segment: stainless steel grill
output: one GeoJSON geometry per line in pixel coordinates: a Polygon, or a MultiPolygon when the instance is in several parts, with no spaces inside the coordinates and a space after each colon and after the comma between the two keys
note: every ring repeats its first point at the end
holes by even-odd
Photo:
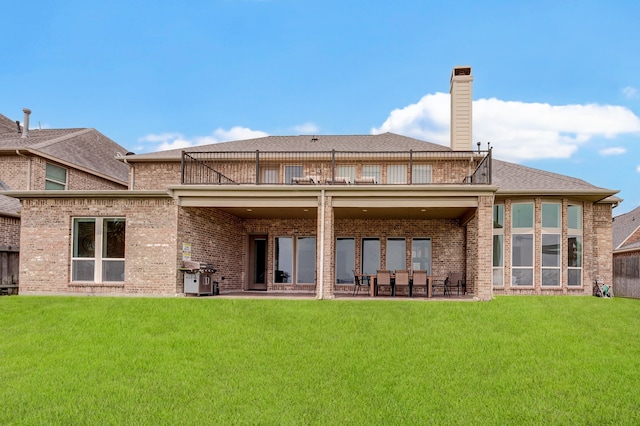
{"type": "Polygon", "coordinates": [[[184,294],[193,294],[198,296],[203,295],[210,295],[219,294],[219,283],[213,280],[213,276],[217,271],[213,264],[191,261],[184,261],[183,268],[179,268],[184,274],[184,294]]]}

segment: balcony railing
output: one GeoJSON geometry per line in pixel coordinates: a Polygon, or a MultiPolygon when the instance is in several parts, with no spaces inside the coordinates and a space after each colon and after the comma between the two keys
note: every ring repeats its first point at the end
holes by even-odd
{"type": "Polygon", "coordinates": [[[228,185],[330,185],[361,184],[398,185],[405,184],[418,185],[441,184],[491,184],[491,150],[479,151],[419,151],[367,152],[345,151],[293,152],[256,151],[248,152],[182,152],[181,177],[182,184],[228,185]]]}

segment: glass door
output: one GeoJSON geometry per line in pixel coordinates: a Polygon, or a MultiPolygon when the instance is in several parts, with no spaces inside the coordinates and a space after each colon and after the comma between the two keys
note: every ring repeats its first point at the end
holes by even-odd
{"type": "Polygon", "coordinates": [[[250,270],[248,276],[248,290],[267,290],[267,283],[266,279],[267,273],[267,236],[259,236],[250,236],[249,247],[249,264],[250,270]]]}

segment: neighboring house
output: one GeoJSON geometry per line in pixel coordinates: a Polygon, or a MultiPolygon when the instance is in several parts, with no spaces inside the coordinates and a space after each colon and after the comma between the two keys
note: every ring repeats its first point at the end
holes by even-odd
{"type": "Polygon", "coordinates": [[[612,209],[620,200],[613,195],[618,191],[596,187],[582,180],[491,159],[491,150],[474,149],[471,134],[471,67],[455,67],[451,77],[451,146],[447,147],[393,134],[340,136],[276,136],[130,156],[120,159],[130,165],[130,191],[85,190],[62,193],[10,191],[6,194],[22,199],[21,257],[21,294],[78,293],[183,295],[183,260],[211,263],[216,267],[221,292],[260,290],[268,292],[314,292],[319,299],[353,292],[353,272],[374,273],[378,269],[427,270],[430,275],[443,276],[456,271],[465,276],[468,294],[485,301],[497,294],[562,294],[591,295],[595,276],[611,281],[612,209]]]}
{"type": "Polygon", "coordinates": [[[640,298],[640,207],[638,207],[627,213],[617,216],[613,220],[613,287],[615,295],[627,297],[640,298]]]}
{"type": "MultiPolygon", "coordinates": [[[[15,122],[0,113],[0,191],[32,191],[36,193],[47,191],[86,190],[128,190],[128,166],[115,158],[119,154],[123,157],[126,153],[124,148],[94,129],[29,129],[30,110],[24,109],[24,123],[15,122]]],[[[20,247],[20,229],[21,207],[19,199],[0,194],[0,285],[18,283],[18,254],[20,247]]],[[[43,234],[51,225],[47,225],[40,230],[43,234]]],[[[39,240],[39,236],[35,237],[35,244],[39,240]]]]}

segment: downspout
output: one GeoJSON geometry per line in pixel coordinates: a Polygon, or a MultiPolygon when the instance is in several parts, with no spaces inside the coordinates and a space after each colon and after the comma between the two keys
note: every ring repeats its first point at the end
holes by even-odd
{"type": "Polygon", "coordinates": [[[16,149],[16,154],[27,159],[27,190],[31,190],[31,159],[28,155],[21,154],[19,149],[16,149]]]}
{"type": "Polygon", "coordinates": [[[324,299],[323,289],[324,269],[324,248],[325,244],[324,240],[325,228],[325,191],[323,188],[321,191],[321,216],[320,239],[320,260],[319,283],[319,299],[324,299]]]}

